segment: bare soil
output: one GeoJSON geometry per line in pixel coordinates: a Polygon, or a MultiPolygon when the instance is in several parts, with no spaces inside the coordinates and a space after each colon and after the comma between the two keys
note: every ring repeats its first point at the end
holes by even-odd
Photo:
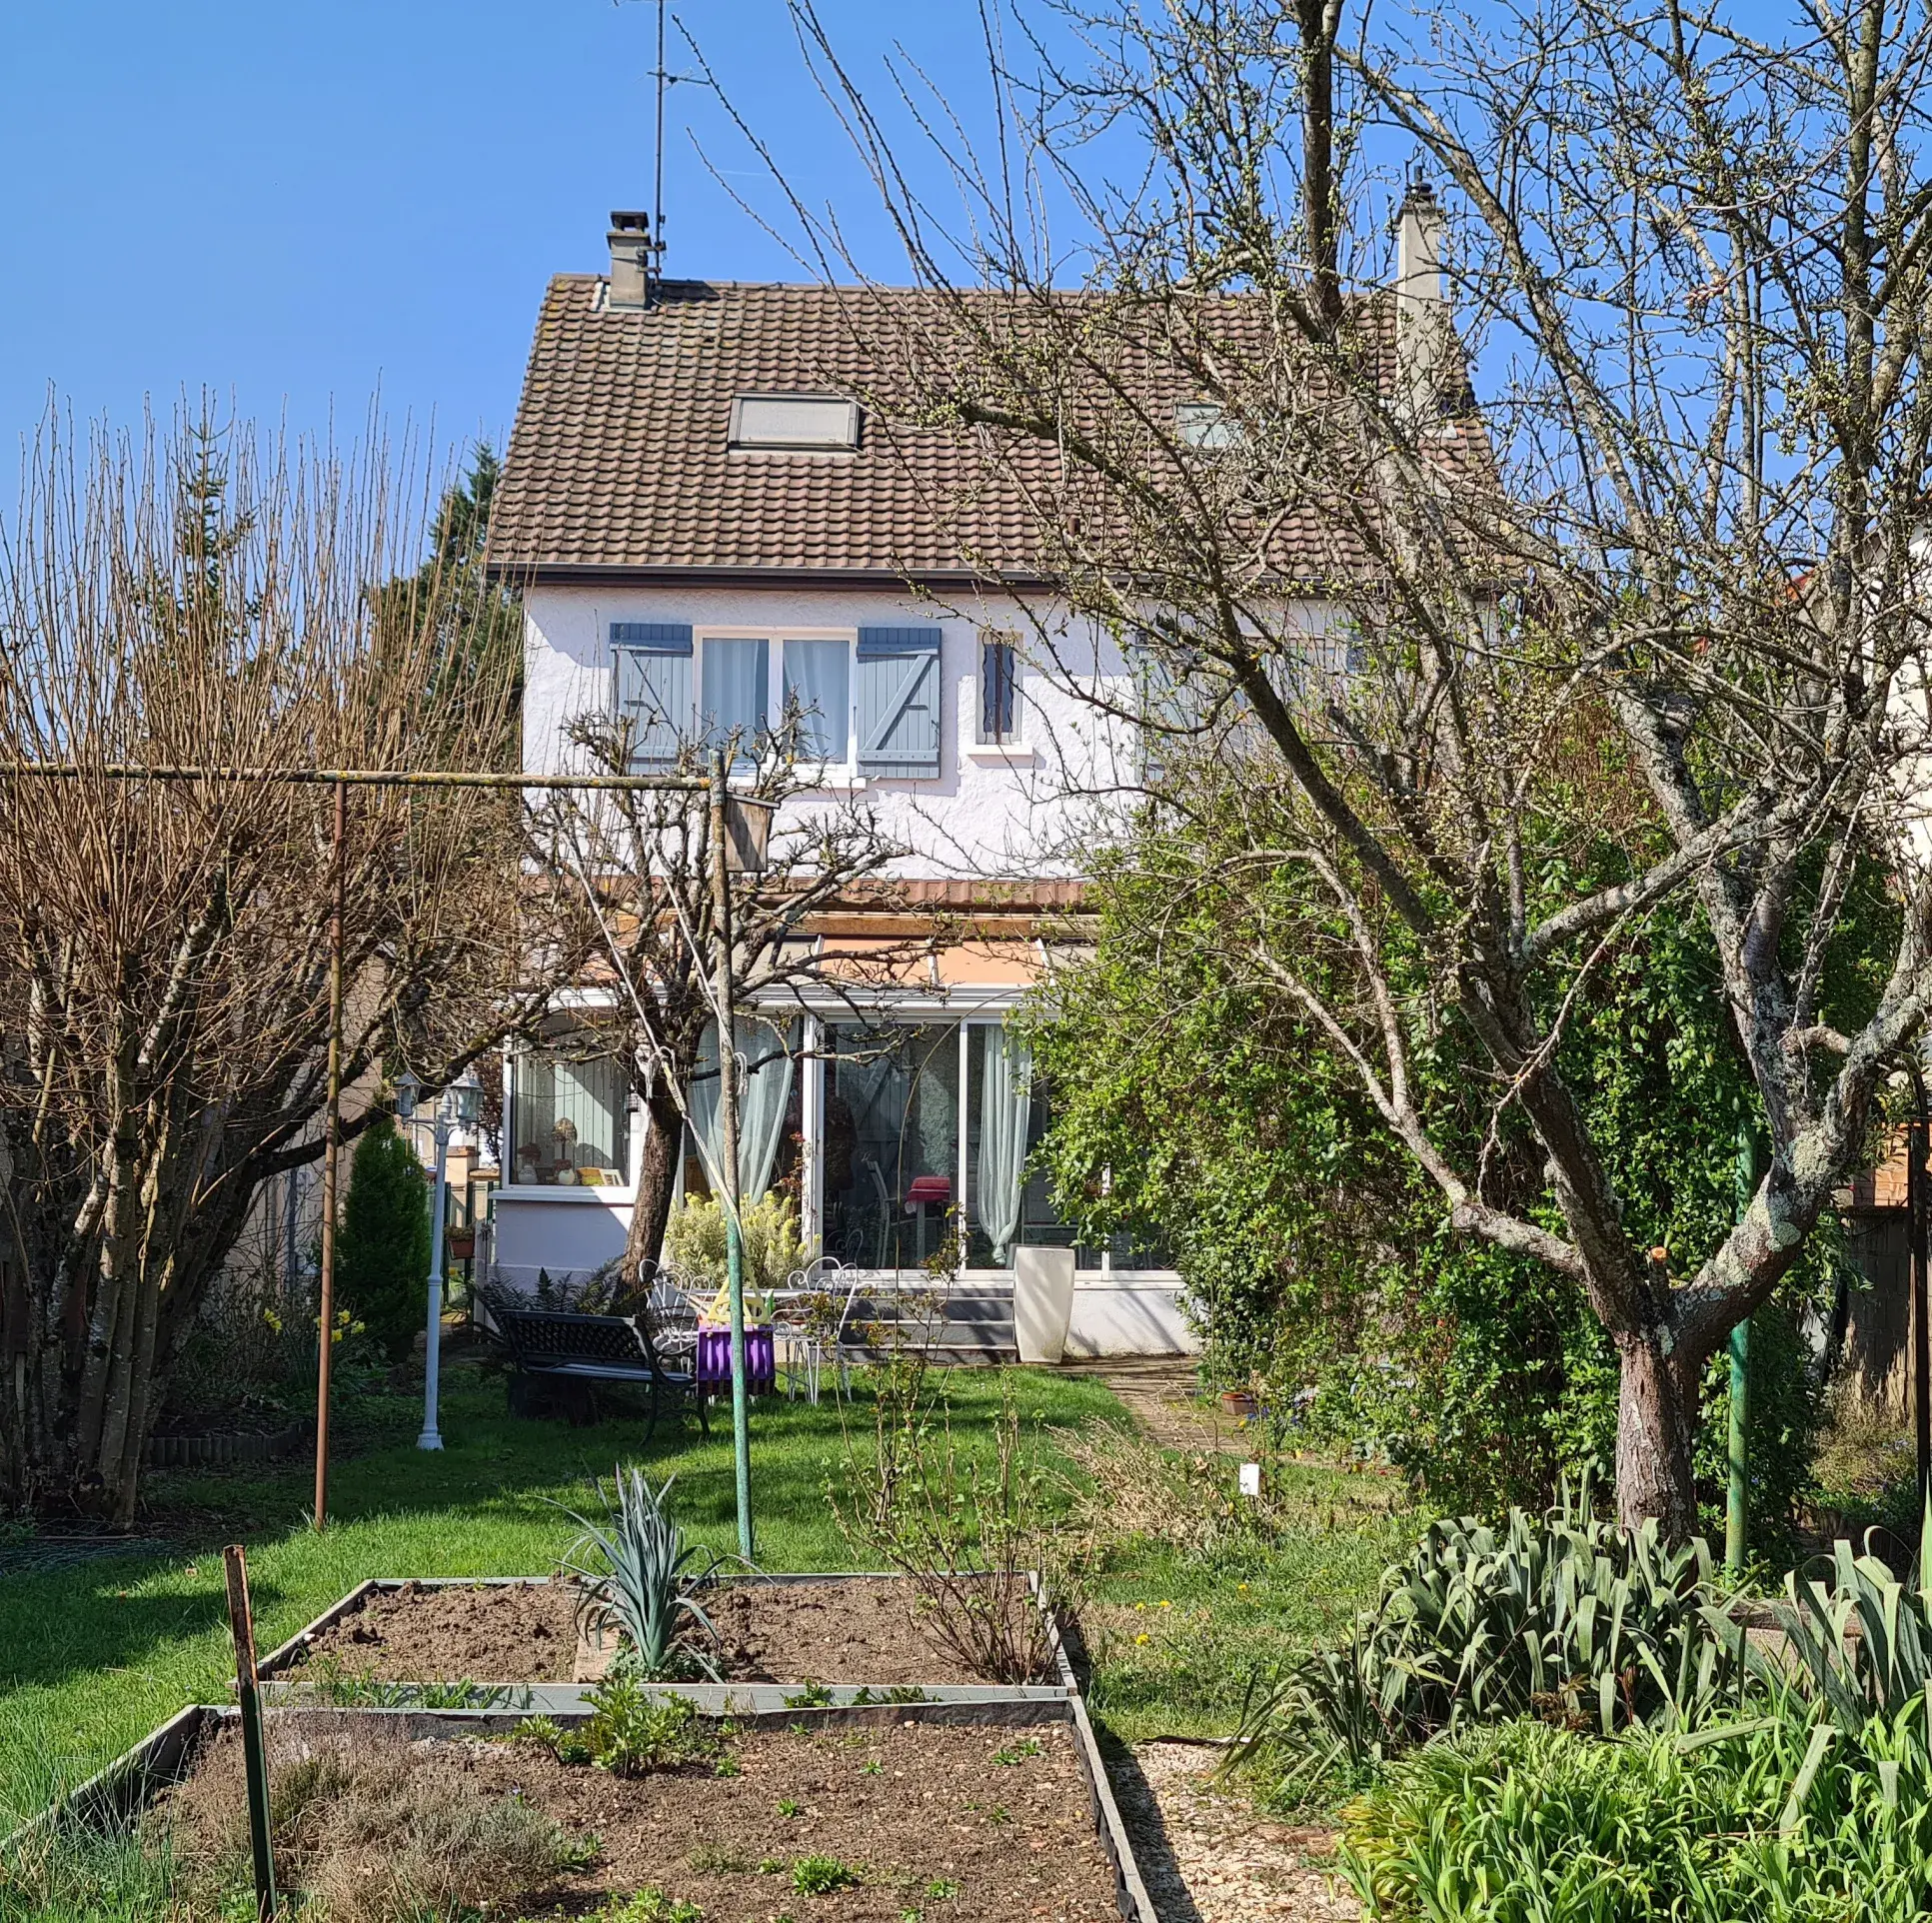
{"type": "MultiPolygon", "coordinates": [[[[908,1723],[834,1730],[744,1728],[728,1741],[727,1758],[624,1778],[584,1764],[567,1764],[533,1744],[462,1739],[409,1745],[416,1767],[437,1772],[439,1801],[483,1809],[515,1799],[598,1846],[590,1865],[494,1914],[525,1917],[584,1916],[646,1888],[699,1905],[706,1923],[767,1923],[778,1915],[845,1923],[1007,1923],[1016,1918],[1117,1923],[1110,1866],[1095,1833],[1069,1727],[1055,1724],[1022,1729],[908,1723]],[[855,1885],[814,1895],[793,1874],[805,1858],[826,1859],[855,1885]]],[[[197,1772],[239,1774],[233,1738],[224,1735],[197,1772]]],[[[271,1748],[299,1741],[281,1717],[271,1718],[271,1748]]]]}
{"type": "MultiPolygon", "coordinates": [[[[580,1658],[573,1615],[575,1585],[554,1582],[528,1585],[413,1585],[377,1593],[318,1637],[288,1676],[300,1681],[319,1666],[342,1676],[396,1682],[504,1684],[572,1681],[598,1669],[580,1658]]],[[[977,1681],[920,1619],[911,1585],[894,1578],[803,1584],[741,1582],[719,1585],[703,1598],[721,1644],[713,1657],[724,1681],[957,1684],[977,1681]]]]}
{"type": "Polygon", "coordinates": [[[348,1677],[394,1682],[456,1683],[571,1682],[578,1640],[574,1620],[575,1586],[562,1581],[511,1585],[408,1585],[396,1591],[373,1591],[361,1604],[321,1634],[287,1675],[297,1681],[318,1667],[348,1677]]]}

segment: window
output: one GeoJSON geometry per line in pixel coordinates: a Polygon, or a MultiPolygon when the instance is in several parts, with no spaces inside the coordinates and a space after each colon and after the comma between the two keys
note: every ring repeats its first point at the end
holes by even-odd
{"type": "Polygon", "coordinates": [[[842,765],[848,760],[851,723],[851,644],[843,640],[787,640],[782,644],[784,710],[798,716],[801,758],[842,765]]]}
{"type": "Polygon", "coordinates": [[[952,1232],[958,1202],[961,1030],[957,1021],[876,1029],[843,1021],[828,1023],[824,1095],[824,1251],[854,1265],[869,1268],[916,1267],[942,1247],[952,1232]]]}
{"type": "Polygon", "coordinates": [[[769,643],[765,640],[714,638],[703,643],[701,713],[703,734],[709,746],[717,749],[736,736],[738,762],[749,763],[757,758],[759,738],[769,731],[769,643]]]}
{"type": "Polygon", "coordinates": [[[1017,740],[1016,685],[1016,651],[1011,636],[989,635],[980,638],[978,741],[983,744],[1009,743],[1017,740]]]}
{"type": "Polygon", "coordinates": [[[835,395],[797,394],[739,395],[733,402],[729,445],[736,449],[851,450],[859,445],[860,411],[857,405],[835,395]]]}
{"type": "Polygon", "coordinates": [[[515,1184],[572,1187],[624,1186],[630,1182],[628,1077],[614,1056],[593,1054],[596,1038],[588,1037],[513,1057],[510,1126],[510,1181],[515,1184]]]}
{"type": "Polygon", "coordinates": [[[1184,446],[1217,452],[1239,446],[1243,438],[1238,423],[1229,419],[1221,405],[1215,402],[1178,403],[1175,410],[1176,433],[1184,446]]]}

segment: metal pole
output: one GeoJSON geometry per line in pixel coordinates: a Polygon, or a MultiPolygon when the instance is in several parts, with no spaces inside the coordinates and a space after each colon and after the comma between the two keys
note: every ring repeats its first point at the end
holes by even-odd
{"type": "Polygon", "coordinates": [[[243,1742],[247,1807],[259,1923],[271,1923],[276,1909],[268,1771],[244,1549],[238,1544],[224,1549],[227,1602],[236,1663],[237,1688],[243,1742]]]}
{"type": "MultiPolygon", "coordinates": [[[[1749,1317],[1734,1325],[1729,1338],[1730,1384],[1728,1442],[1728,1483],[1725,1554],[1726,1568],[1734,1574],[1742,1574],[1748,1558],[1750,1383],[1749,1366],[1749,1317]]],[[[1739,1117],[1734,1170],[1737,1221],[1742,1221],[1754,1198],[1760,1175],[1757,1134],[1749,1116],[1739,1117]]]]}
{"type": "Polygon", "coordinates": [[[728,779],[726,755],[719,753],[712,776],[711,829],[719,1042],[723,1201],[726,1213],[734,1445],[740,1554],[749,1564],[755,1555],[750,1478],[749,1419],[745,1329],[744,1274],[738,1146],[739,1127],[727,817],[728,779]]]}
{"type": "Polygon", "coordinates": [[[444,1445],[439,1430],[440,1355],[446,1234],[447,1180],[446,1163],[450,1124],[440,1113],[432,1124],[435,1152],[431,1263],[428,1284],[428,1310],[426,1356],[425,1420],[416,1445],[422,1450],[441,1451],[444,1445]]]}
{"type": "Polygon", "coordinates": [[[334,1331],[334,1272],[340,1150],[346,883],[347,784],[339,778],[334,785],[333,894],[330,937],[327,1082],[319,1275],[319,1342],[315,1476],[313,1525],[319,1532],[327,1526],[330,1393],[334,1331]]]}

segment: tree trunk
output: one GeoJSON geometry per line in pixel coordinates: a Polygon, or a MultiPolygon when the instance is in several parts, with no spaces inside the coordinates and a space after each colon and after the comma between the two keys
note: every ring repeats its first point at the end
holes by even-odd
{"type": "Polygon", "coordinates": [[[623,1262],[623,1274],[627,1292],[640,1292],[660,1254],[675,1190],[685,1123],[676,1102],[662,1087],[656,1087],[646,1100],[647,1131],[642,1150],[638,1184],[623,1262]]]}
{"type": "Polygon", "coordinates": [[[1691,1452],[1696,1417],[1697,1369],[1686,1370],[1669,1350],[1667,1334],[1619,1336],[1620,1377],[1616,1465],[1616,1483],[1619,1521],[1631,1530],[1654,1517],[1665,1541],[1677,1544],[1696,1532],[1697,1512],[1691,1452]]]}

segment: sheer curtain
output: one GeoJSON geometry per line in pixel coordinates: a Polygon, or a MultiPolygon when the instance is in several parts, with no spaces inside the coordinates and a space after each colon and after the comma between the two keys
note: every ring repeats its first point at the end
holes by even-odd
{"type": "MultiPolygon", "coordinates": [[[[741,1018],[736,1024],[737,1054],[745,1062],[759,1064],[746,1078],[741,1094],[738,1156],[740,1192],[747,1205],[765,1195],[782,1141],[794,1074],[794,1025],[780,1030],[769,1023],[741,1018]]],[[[715,1023],[707,1032],[690,1096],[690,1118],[714,1168],[723,1164],[723,1126],[715,1023]]]]}
{"type": "Polygon", "coordinates": [[[801,750],[807,757],[842,764],[848,760],[850,725],[850,644],[844,641],[788,640],[783,643],[784,696],[788,704],[795,704],[801,718],[801,750]]]}
{"type": "Polygon", "coordinates": [[[980,1225],[992,1245],[992,1265],[1003,1268],[1011,1262],[1011,1246],[1018,1231],[1030,1101],[1030,1057],[1026,1046],[1002,1027],[987,1026],[980,1029],[982,1052],[977,1204],[980,1225]]]}

